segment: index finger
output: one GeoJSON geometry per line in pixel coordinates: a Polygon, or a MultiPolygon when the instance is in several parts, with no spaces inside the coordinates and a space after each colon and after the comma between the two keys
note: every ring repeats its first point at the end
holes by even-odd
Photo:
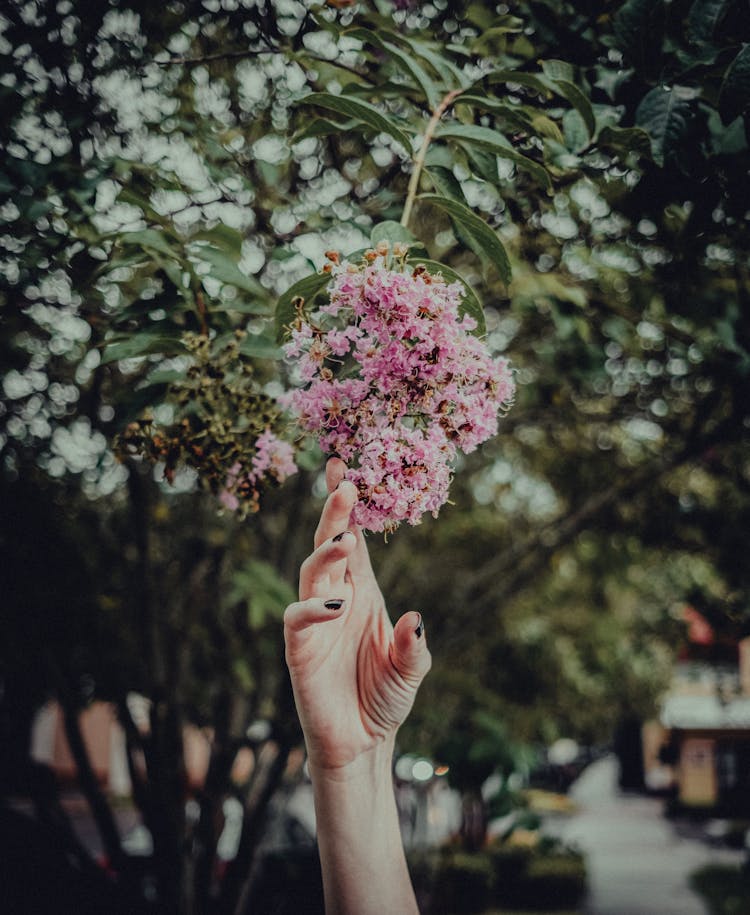
{"type": "MultiPolygon", "coordinates": [[[[359,574],[373,574],[367,548],[362,529],[347,519],[347,528],[354,533],[357,540],[356,550],[350,555],[348,563],[351,570],[359,574]]],[[[359,496],[354,484],[344,480],[347,467],[346,463],[338,457],[332,457],[326,463],[326,482],[329,493],[333,494],[343,487],[344,483],[354,491],[354,497],[349,512],[353,509],[359,496]]]]}

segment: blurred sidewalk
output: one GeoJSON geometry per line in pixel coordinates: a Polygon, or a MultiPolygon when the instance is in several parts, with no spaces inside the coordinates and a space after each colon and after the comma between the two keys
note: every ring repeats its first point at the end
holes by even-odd
{"type": "Polygon", "coordinates": [[[663,801],[657,798],[620,793],[617,784],[618,769],[616,759],[610,755],[590,765],[571,788],[570,795],[581,810],[554,830],[564,840],[576,844],[585,852],[589,879],[589,892],[585,909],[586,915],[707,915],[702,900],[689,889],[689,877],[694,870],[708,863],[740,863],[744,856],[743,852],[710,847],[698,839],[680,837],[663,814],[663,801]]]}

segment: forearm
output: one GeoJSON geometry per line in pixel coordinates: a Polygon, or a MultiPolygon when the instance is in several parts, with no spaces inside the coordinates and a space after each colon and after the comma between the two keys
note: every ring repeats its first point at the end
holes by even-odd
{"type": "Polygon", "coordinates": [[[419,915],[406,863],[400,833],[391,772],[392,745],[384,742],[344,769],[328,770],[311,768],[327,915],[382,915],[385,911],[403,915],[419,915]]]}

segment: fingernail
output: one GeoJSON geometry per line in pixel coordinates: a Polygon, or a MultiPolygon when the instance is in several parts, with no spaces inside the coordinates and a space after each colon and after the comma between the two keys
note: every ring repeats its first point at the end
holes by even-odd
{"type": "Polygon", "coordinates": [[[419,622],[414,631],[418,639],[422,637],[424,630],[424,623],[421,614],[419,614],[419,622]]]}
{"type": "Polygon", "coordinates": [[[332,540],[334,542],[340,542],[346,534],[351,534],[352,532],[348,530],[344,530],[346,531],[341,532],[333,537],[332,540]]]}
{"type": "Polygon", "coordinates": [[[336,611],[340,609],[343,605],[345,601],[342,599],[331,599],[324,602],[325,608],[331,611],[336,611]]]}

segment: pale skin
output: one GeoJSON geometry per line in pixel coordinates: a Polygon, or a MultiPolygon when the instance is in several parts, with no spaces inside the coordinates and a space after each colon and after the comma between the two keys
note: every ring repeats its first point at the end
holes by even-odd
{"type": "Polygon", "coordinates": [[[397,730],[411,710],[417,690],[431,663],[420,613],[409,611],[392,626],[371,566],[362,531],[349,521],[358,494],[353,484],[344,480],[345,464],[335,457],[327,463],[326,476],[329,493],[315,534],[313,551],[300,568],[299,601],[287,607],[284,619],[286,653],[297,709],[304,733],[313,788],[327,915],[419,915],[405,861],[392,783],[391,764],[397,730]]]}

